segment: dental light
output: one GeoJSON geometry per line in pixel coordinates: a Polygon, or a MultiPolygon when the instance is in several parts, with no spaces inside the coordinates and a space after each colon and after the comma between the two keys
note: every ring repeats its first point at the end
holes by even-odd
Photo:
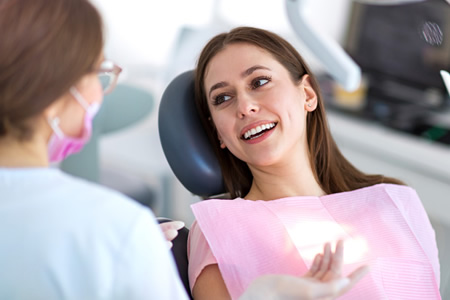
{"type": "MultiPolygon", "coordinates": [[[[361,80],[361,69],[336,41],[329,37],[321,33],[308,21],[308,17],[315,14],[309,14],[307,4],[309,0],[285,0],[289,20],[295,32],[298,36],[319,60],[327,71],[342,87],[348,91],[352,91],[358,88],[361,80]]],[[[356,1],[370,4],[387,5],[393,5],[425,1],[423,0],[353,0],[356,1]]]]}

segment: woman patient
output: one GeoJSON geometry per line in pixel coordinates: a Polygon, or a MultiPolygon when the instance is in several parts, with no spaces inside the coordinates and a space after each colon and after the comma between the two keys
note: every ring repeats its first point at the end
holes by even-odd
{"type": "Polygon", "coordinates": [[[189,243],[189,273],[194,299],[237,299],[254,278],[264,274],[284,274],[302,276],[313,266],[314,256],[326,242],[346,241],[346,250],[343,270],[344,274],[364,264],[369,264],[372,271],[340,299],[439,299],[439,263],[434,233],[426,213],[415,191],[398,180],[380,175],[367,175],[352,166],[341,154],[330,134],[317,80],[296,50],[286,41],[273,33],[255,28],[241,27],[214,37],[204,48],[199,58],[195,77],[196,103],[199,114],[221,166],[227,191],[234,200],[208,200],[192,205],[196,221],[191,227],[189,243]]]}

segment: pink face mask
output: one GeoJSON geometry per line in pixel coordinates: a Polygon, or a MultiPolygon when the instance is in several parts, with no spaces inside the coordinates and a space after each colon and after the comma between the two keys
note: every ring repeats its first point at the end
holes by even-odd
{"type": "Polygon", "coordinates": [[[92,123],[95,116],[100,108],[100,102],[95,102],[89,106],[88,102],[81,95],[76,88],[72,87],[69,91],[86,111],[85,115],[83,132],[81,137],[74,137],[66,136],[62,131],[59,126],[60,121],[57,117],[51,120],[48,120],[53,132],[48,144],[48,153],[50,162],[57,162],[61,161],[70,155],[79,152],[90,139],[92,132],[92,123]]]}

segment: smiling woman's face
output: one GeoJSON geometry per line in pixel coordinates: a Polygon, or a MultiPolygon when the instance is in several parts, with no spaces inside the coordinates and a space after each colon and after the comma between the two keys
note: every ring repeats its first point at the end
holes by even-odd
{"type": "Polygon", "coordinates": [[[215,56],[210,62],[206,71],[204,83],[208,105],[222,148],[227,148],[238,158],[248,163],[250,167],[273,165],[286,160],[292,155],[298,155],[298,151],[306,151],[306,113],[315,109],[317,98],[315,92],[311,87],[308,75],[304,76],[300,83],[294,83],[289,73],[271,54],[256,46],[245,43],[230,44],[215,56]]]}

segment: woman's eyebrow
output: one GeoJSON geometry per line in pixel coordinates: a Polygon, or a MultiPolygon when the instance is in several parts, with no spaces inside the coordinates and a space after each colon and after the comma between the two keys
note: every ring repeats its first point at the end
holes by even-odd
{"type": "MultiPolygon", "coordinates": [[[[245,78],[246,77],[252,74],[254,71],[262,69],[270,71],[272,70],[264,66],[256,65],[249,68],[241,73],[241,77],[245,78]]],[[[224,87],[228,86],[228,83],[223,81],[215,84],[210,88],[209,95],[210,96],[213,90],[224,87]]]]}
{"type": "Polygon", "coordinates": [[[212,91],[214,91],[216,89],[228,86],[228,83],[223,81],[221,82],[219,82],[215,84],[211,87],[209,92],[209,96],[211,96],[212,91]]]}
{"type": "Polygon", "coordinates": [[[249,68],[243,72],[241,73],[241,77],[246,77],[252,74],[254,71],[262,69],[270,71],[272,71],[268,68],[260,65],[257,65],[253,66],[249,68]]]}

